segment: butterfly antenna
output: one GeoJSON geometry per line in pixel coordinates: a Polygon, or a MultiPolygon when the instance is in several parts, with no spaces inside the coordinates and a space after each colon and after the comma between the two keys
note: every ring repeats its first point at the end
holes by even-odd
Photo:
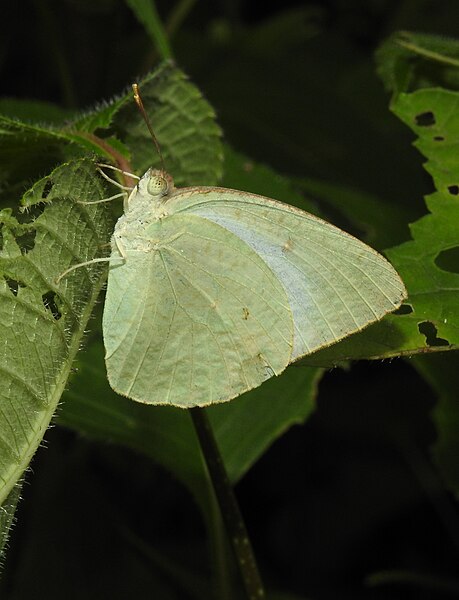
{"type": "Polygon", "coordinates": [[[134,99],[138,107],[147,126],[149,131],[158,153],[160,159],[161,165],[161,170],[165,173],[164,161],[158,141],[155,135],[149,118],[146,112],[140,93],[139,88],[137,83],[133,83],[132,87],[134,95],[134,99]]]}

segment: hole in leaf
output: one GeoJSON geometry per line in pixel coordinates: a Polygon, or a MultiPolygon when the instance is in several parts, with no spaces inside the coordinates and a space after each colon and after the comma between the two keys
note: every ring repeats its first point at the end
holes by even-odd
{"type": "Polygon", "coordinates": [[[426,112],[416,115],[415,120],[416,124],[419,126],[431,126],[435,124],[435,118],[434,113],[430,111],[426,111],[426,112]]]}
{"type": "Polygon", "coordinates": [[[62,315],[57,305],[55,300],[56,296],[55,292],[50,291],[42,295],[43,304],[46,309],[50,311],[52,315],[55,320],[59,320],[62,315]]]}
{"type": "Polygon", "coordinates": [[[37,219],[44,211],[46,207],[46,204],[42,202],[37,203],[30,206],[20,208],[21,213],[25,214],[29,223],[37,219]]]}
{"type": "Polygon", "coordinates": [[[407,304],[403,304],[395,311],[391,314],[400,315],[405,315],[413,313],[413,309],[411,305],[407,304]]]}
{"type": "Polygon", "coordinates": [[[454,247],[440,252],[435,259],[435,264],[441,269],[448,272],[455,273],[459,274],[459,246],[454,247]]]}
{"type": "Polygon", "coordinates": [[[448,191],[453,195],[458,195],[459,193],[459,186],[457,185],[452,185],[448,186],[448,191]]]}
{"type": "Polygon", "coordinates": [[[42,192],[42,198],[45,199],[47,198],[53,187],[53,183],[49,178],[46,182],[42,192]]]}
{"type": "Polygon", "coordinates": [[[446,139],[442,136],[434,136],[433,140],[436,141],[443,141],[446,139]]]}
{"type": "Polygon", "coordinates": [[[22,287],[22,288],[26,287],[24,284],[14,279],[4,276],[4,278],[10,290],[15,297],[16,295],[17,297],[19,288],[22,287]]]}
{"type": "Polygon", "coordinates": [[[36,230],[32,230],[20,236],[16,237],[16,241],[20,247],[23,253],[27,253],[34,248],[36,234],[36,230]]]}
{"type": "Polygon", "coordinates": [[[448,346],[449,342],[442,338],[437,337],[437,329],[435,325],[430,321],[425,321],[418,324],[418,329],[421,334],[425,336],[427,345],[432,347],[435,346],[448,346]]]}

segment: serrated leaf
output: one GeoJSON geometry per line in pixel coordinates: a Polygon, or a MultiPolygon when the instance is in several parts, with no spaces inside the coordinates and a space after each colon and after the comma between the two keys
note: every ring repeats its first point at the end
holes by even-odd
{"type": "MultiPolygon", "coordinates": [[[[221,131],[216,123],[214,110],[203,97],[200,92],[172,62],[167,61],[146,77],[139,81],[139,86],[146,109],[161,147],[167,169],[174,177],[176,185],[214,185],[221,178],[223,155],[221,144],[221,131]]],[[[73,132],[78,142],[78,131],[82,135],[101,129],[112,127],[117,137],[130,151],[134,168],[141,175],[151,166],[159,166],[160,160],[149,132],[133,100],[131,87],[124,94],[93,110],[86,113],[72,123],[69,130],[73,132]]]]}
{"type": "MultiPolygon", "coordinates": [[[[153,164],[157,164],[159,159],[147,128],[133,100],[132,91],[130,87],[126,92],[107,103],[102,103],[59,128],[53,125],[27,123],[0,115],[0,161],[2,165],[0,183],[8,184],[10,191],[24,189],[25,184],[53,167],[57,163],[91,153],[110,159],[117,153],[126,158],[132,153],[134,167],[142,174],[153,164]],[[113,136],[113,128],[118,136],[113,136]]],[[[149,113],[162,148],[167,167],[174,175],[178,185],[215,184],[221,178],[223,156],[220,139],[221,133],[216,123],[213,109],[203,98],[198,89],[188,81],[185,75],[170,62],[165,63],[141,80],[140,85],[146,108],[149,113]]]]}
{"type": "MultiPolygon", "coordinates": [[[[197,87],[190,83],[184,73],[169,62],[140,82],[139,86],[146,109],[150,117],[155,134],[161,147],[166,169],[174,178],[175,186],[192,185],[213,185],[219,181],[222,173],[223,153],[221,143],[221,131],[215,120],[215,113],[211,106],[202,96],[197,87]]],[[[122,106],[114,121],[114,126],[119,138],[123,140],[132,152],[132,163],[137,171],[142,174],[151,166],[160,166],[160,160],[147,128],[144,123],[135,104],[131,101],[122,106]]]]}
{"type": "Polygon", "coordinates": [[[456,149],[459,136],[459,119],[457,115],[459,104],[459,93],[445,90],[431,90],[427,89],[408,94],[401,94],[393,110],[419,136],[415,145],[428,160],[424,167],[432,176],[437,191],[425,199],[430,213],[410,226],[413,240],[390,250],[388,254],[405,281],[409,294],[408,304],[413,307],[413,312],[403,317],[399,322],[407,340],[403,348],[413,347],[415,341],[421,349],[451,349],[459,346],[459,305],[457,301],[459,290],[459,264],[447,269],[441,267],[439,261],[444,254],[459,246],[459,160],[456,149]],[[422,122],[423,115],[428,115],[429,125],[422,122]]]}
{"type": "Polygon", "coordinates": [[[81,160],[58,167],[51,175],[37,182],[24,198],[24,205],[37,213],[43,201],[47,204],[43,212],[31,220],[19,222],[6,211],[1,214],[2,249],[0,256],[0,368],[2,375],[0,382],[0,501],[4,501],[26,468],[40,443],[66,384],[73,360],[78,350],[89,317],[105,277],[106,270],[98,264],[89,269],[78,269],[68,275],[57,286],[56,279],[71,264],[89,260],[101,254],[101,246],[108,240],[111,224],[106,208],[102,205],[89,206],[78,204],[78,200],[93,201],[105,197],[105,188],[91,161],[81,160]]]}
{"type": "Polygon", "coordinates": [[[413,240],[386,251],[387,255],[401,276],[407,288],[409,296],[404,308],[396,314],[389,315],[380,322],[335,346],[315,354],[304,360],[306,364],[324,365],[336,363],[345,358],[382,358],[403,354],[407,355],[453,349],[459,347],[459,266],[453,250],[459,248],[459,158],[456,151],[457,140],[459,136],[459,93],[438,89],[427,89],[408,94],[400,94],[393,106],[394,111],[418,136],[415,146],[429,159],[424,168],[432,175],[437,192],[425,198],[430,213],[409,226],[413,240]]]}
{"type": "MultiPolygon", "coordinates": [[[[0,431],[4,432],[0,452],[0,470],[3,480],[3,498],[26,467],[37,447],[53,413],[68,376],[71,363],[103,280],[102,271],[95,266],[95,279],[88,277],[88,269],[79,269],[66,276],[56,288],[55,280],[70,264],[85,261],[101,254],[101,246],[107,242],[111,231],[110,220],[101,205],[87,206],[75,203],[79,198],[88,201],[107,196],[91,162],[79,161],[55,170],[50,176],[39,181],[24,195],[23,206],[33,210],[44,201],[50,205],[33,221],[18,222],[8,211],[3,211],[3,242],[1,266],[3,277],[2,307],[5,332],[2,358],[6,375],[2,381],[4,404],[0,431]],[[29,339],[30,344],[17,345],[21,338],[29,339]],[[34,363],[28,369],[26,357],[34,363]],[[10,402],[15,398],[14,411],[10,402]],[[18,417],[18,406],[22,407],[18,417]]],[[[197,164],[200,177],[209,177],[211,182],[220,176],[222,156],[218,128],[211,108],[177,68],[167,64],[160,72],[158,86],[157,73],[147,78],[143,87],[146,93],[145,104],[152,99],[160,106],[160,122],[165,119],[163,132],[170,144],[169,154],[180,162],[179,175],[192,183],[197,174],[192,165],[197,164]],[[188,157],[187,145],[194,151],[193,157],[188,157]]],[[[118,125],[141,124],[143,133],[127,132],[137,157],[142,160],[142,153],[135,142],[143,138],[146,128],[132,102],[125,114],[119,116],[118,125]]],[[[92,141],[84,132],[76,132],[70,127],[65,134],[33,126],[28,127],[41,139],[56,138],[60,142],[73,138],[83,147],[87,138],[90,148],[92,141]]],[[[28,129],[24,124],[13,122],[21,136],[28,129]]],[[[131,99],[126,93],[120,104],[131,99]]]]}
{"type": "Polygon", "coordinates": [[[132,97],[132,93],[126,92],[109,101],[96,104],[95,106],[85,111],[72,121],[69,127],[72,131],[84,133],[84,132],[91,133],[99,129],[108,129],[112,124],[114,118],[120,107],[132,97]]]}

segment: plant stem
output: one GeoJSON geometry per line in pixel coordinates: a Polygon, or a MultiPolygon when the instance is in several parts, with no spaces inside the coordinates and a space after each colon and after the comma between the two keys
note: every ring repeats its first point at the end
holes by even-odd
{"type": "Polygon", "coordinates": [[[210,422],[204,409],[192,408],[190,411],[199,442],[215,492],[228,536],[231,542],[237,563],[245,588],[248,600],[262,600],[266,597],[246,528],[214,436],[210,422]]]}
{"type": "Polygon", "coordinates": [[[133,11],[139,21],[144,27],[153,42],[158,53],[162,60],[170,59],[173,54],[166,34],[162,23],[159,17],[154,0],[127,0],[127,3],[133,11]]]}
{"type": "MultiPolygon", "coordinates": [[[[211,553],[213,572],[215,598],[219,600],[232,600],[237,596],[240,589],[240,583],[232,549],[226,530],[219,503],[216,496],[212,481],[207,474],[206,482],[208,487],[209,511],[205,519],[209,534],[209,549],[211,553]]],[[[203,455],[202,459],[204,463],[203,455]]]]}
{"type": "Polygon", "coordinates": [[[186,18],[196,2],[196,0],[182,0],[175,5],[175,6],[168,17],[165,28],[170,38],[175,34],[180,27],[182,23],[186,18]]]}

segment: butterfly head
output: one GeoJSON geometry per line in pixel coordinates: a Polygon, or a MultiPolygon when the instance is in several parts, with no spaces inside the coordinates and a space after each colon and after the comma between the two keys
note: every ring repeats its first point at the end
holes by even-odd
{"type": "Polygon", "coordinates": [[[138,184],[138,188],[141,193],[150,197],[154,201],[159,201],[163,202],[167,200],[167,198],[172,192],[174,188],[173,180],[171,176],[163,170],[149,169],[141,179],[138,184]]]}

